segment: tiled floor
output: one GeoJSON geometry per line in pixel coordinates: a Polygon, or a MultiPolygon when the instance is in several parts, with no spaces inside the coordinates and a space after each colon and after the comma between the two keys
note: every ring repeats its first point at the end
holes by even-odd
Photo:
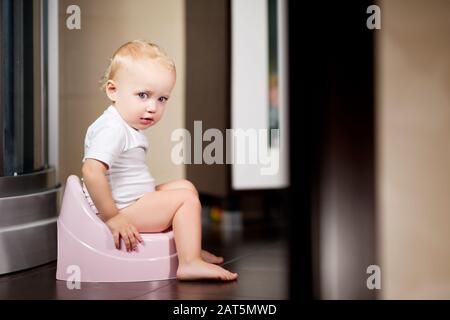
{"type": "Polygon", "coordinates": [[[24,271],[0,276],[0,299],[107,299],[172,300],[179,299],[183,300],[240,299],[288,299],[288,260],[287,243],[282,236],[283,232],[262,228],[257,225],[244,227],[244,232],[235,231],[231,232],[224,232],[213,226],[204,228],[204,245],[206,249],[219,255],[223,255],[225,259],[224,265],[229,269],[239,273],[238,280],[230,283],[214,282],[182,282],[174,280],[147,282],[119,283],[81,283],[81,289],[68,289],[66,282],[55,280],[56,262],[24,271]]]}

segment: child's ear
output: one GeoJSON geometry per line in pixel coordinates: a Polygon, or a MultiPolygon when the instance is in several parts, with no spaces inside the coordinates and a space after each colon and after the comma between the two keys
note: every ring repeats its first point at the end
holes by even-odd
{"type": "Polygon", "coordinates": [[[114,102],[117,100],[117,91],[116,84],[112,79],[108,80],[106,84],[105,89],[106,94],[111,101],[114,102]]]}

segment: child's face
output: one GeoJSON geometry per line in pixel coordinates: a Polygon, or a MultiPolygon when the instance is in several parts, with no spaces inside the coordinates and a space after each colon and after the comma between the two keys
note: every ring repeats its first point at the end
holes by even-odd
{"type": "Polygon", "coordinates": [[[136,129],[143,130],[157,123],[161,118],[163,114],[168,100],[175,83],[175,72],[169,69],[157,61],[149,59],[143,59],[137,61],[129,62],[122,66],[118,71],[114,80],[108,80],[106,87],[106,92],[108,96],[113,102],[123,119],[131,126],[136,129]]]}

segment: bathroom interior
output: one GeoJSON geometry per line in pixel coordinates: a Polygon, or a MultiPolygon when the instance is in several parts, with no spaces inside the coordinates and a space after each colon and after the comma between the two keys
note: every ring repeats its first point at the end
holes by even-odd
{"type": "Polygon", "coordinates": [[[0,299],[177,300],[385,300],[450,299],[450,196],[450,150],[447,143],[450,130],[450,1],[443,0],[363,0],[356,3],[338,1],[328,6],[289,0],[0,0],[0,299]],[[82,282],[78,289],[56,278],[58,243],[57,224],[68,176],[80,176],[87,127],[111,104],[98,85],[113,50],[135,38],[157,43],[176,62],[177,82],[163,119],[144,133],[150,142],[147,163],[158,184],[184,178],[196,185],[202,205],[202,243],[205,249],[224,257],[224,266],[240,275],[234,282],[182,282],[175,279],[133,282],[82,282]],[[255,163],[228,162],[230,130],[249,130],[262,133],[258,146],[239,149],[235,158],[255,159],[255,163]],[[175,162],[173,153],[180,141],[174,133],[184,128],[184,163],[175,162]],[[219,138],[223,144],[209,155],[217,161],[210,163],[207,152],[219,138]]]}

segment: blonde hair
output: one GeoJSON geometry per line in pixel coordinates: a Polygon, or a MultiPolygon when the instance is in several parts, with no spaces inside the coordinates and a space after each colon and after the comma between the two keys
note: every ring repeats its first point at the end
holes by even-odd
{"type": "Polygon", "coordinates": [[[107,81],[113,79],[121,66],[128,61],[142,59],[154,59],[166,66],[169,70],[175,71],[175,65],[172,59],[166,55],[160,47],[153,43],[141,40],[134,40],[124,44],[114,53],[106,70],[100,82],[100,90],[105,91],[107,81]]]}

